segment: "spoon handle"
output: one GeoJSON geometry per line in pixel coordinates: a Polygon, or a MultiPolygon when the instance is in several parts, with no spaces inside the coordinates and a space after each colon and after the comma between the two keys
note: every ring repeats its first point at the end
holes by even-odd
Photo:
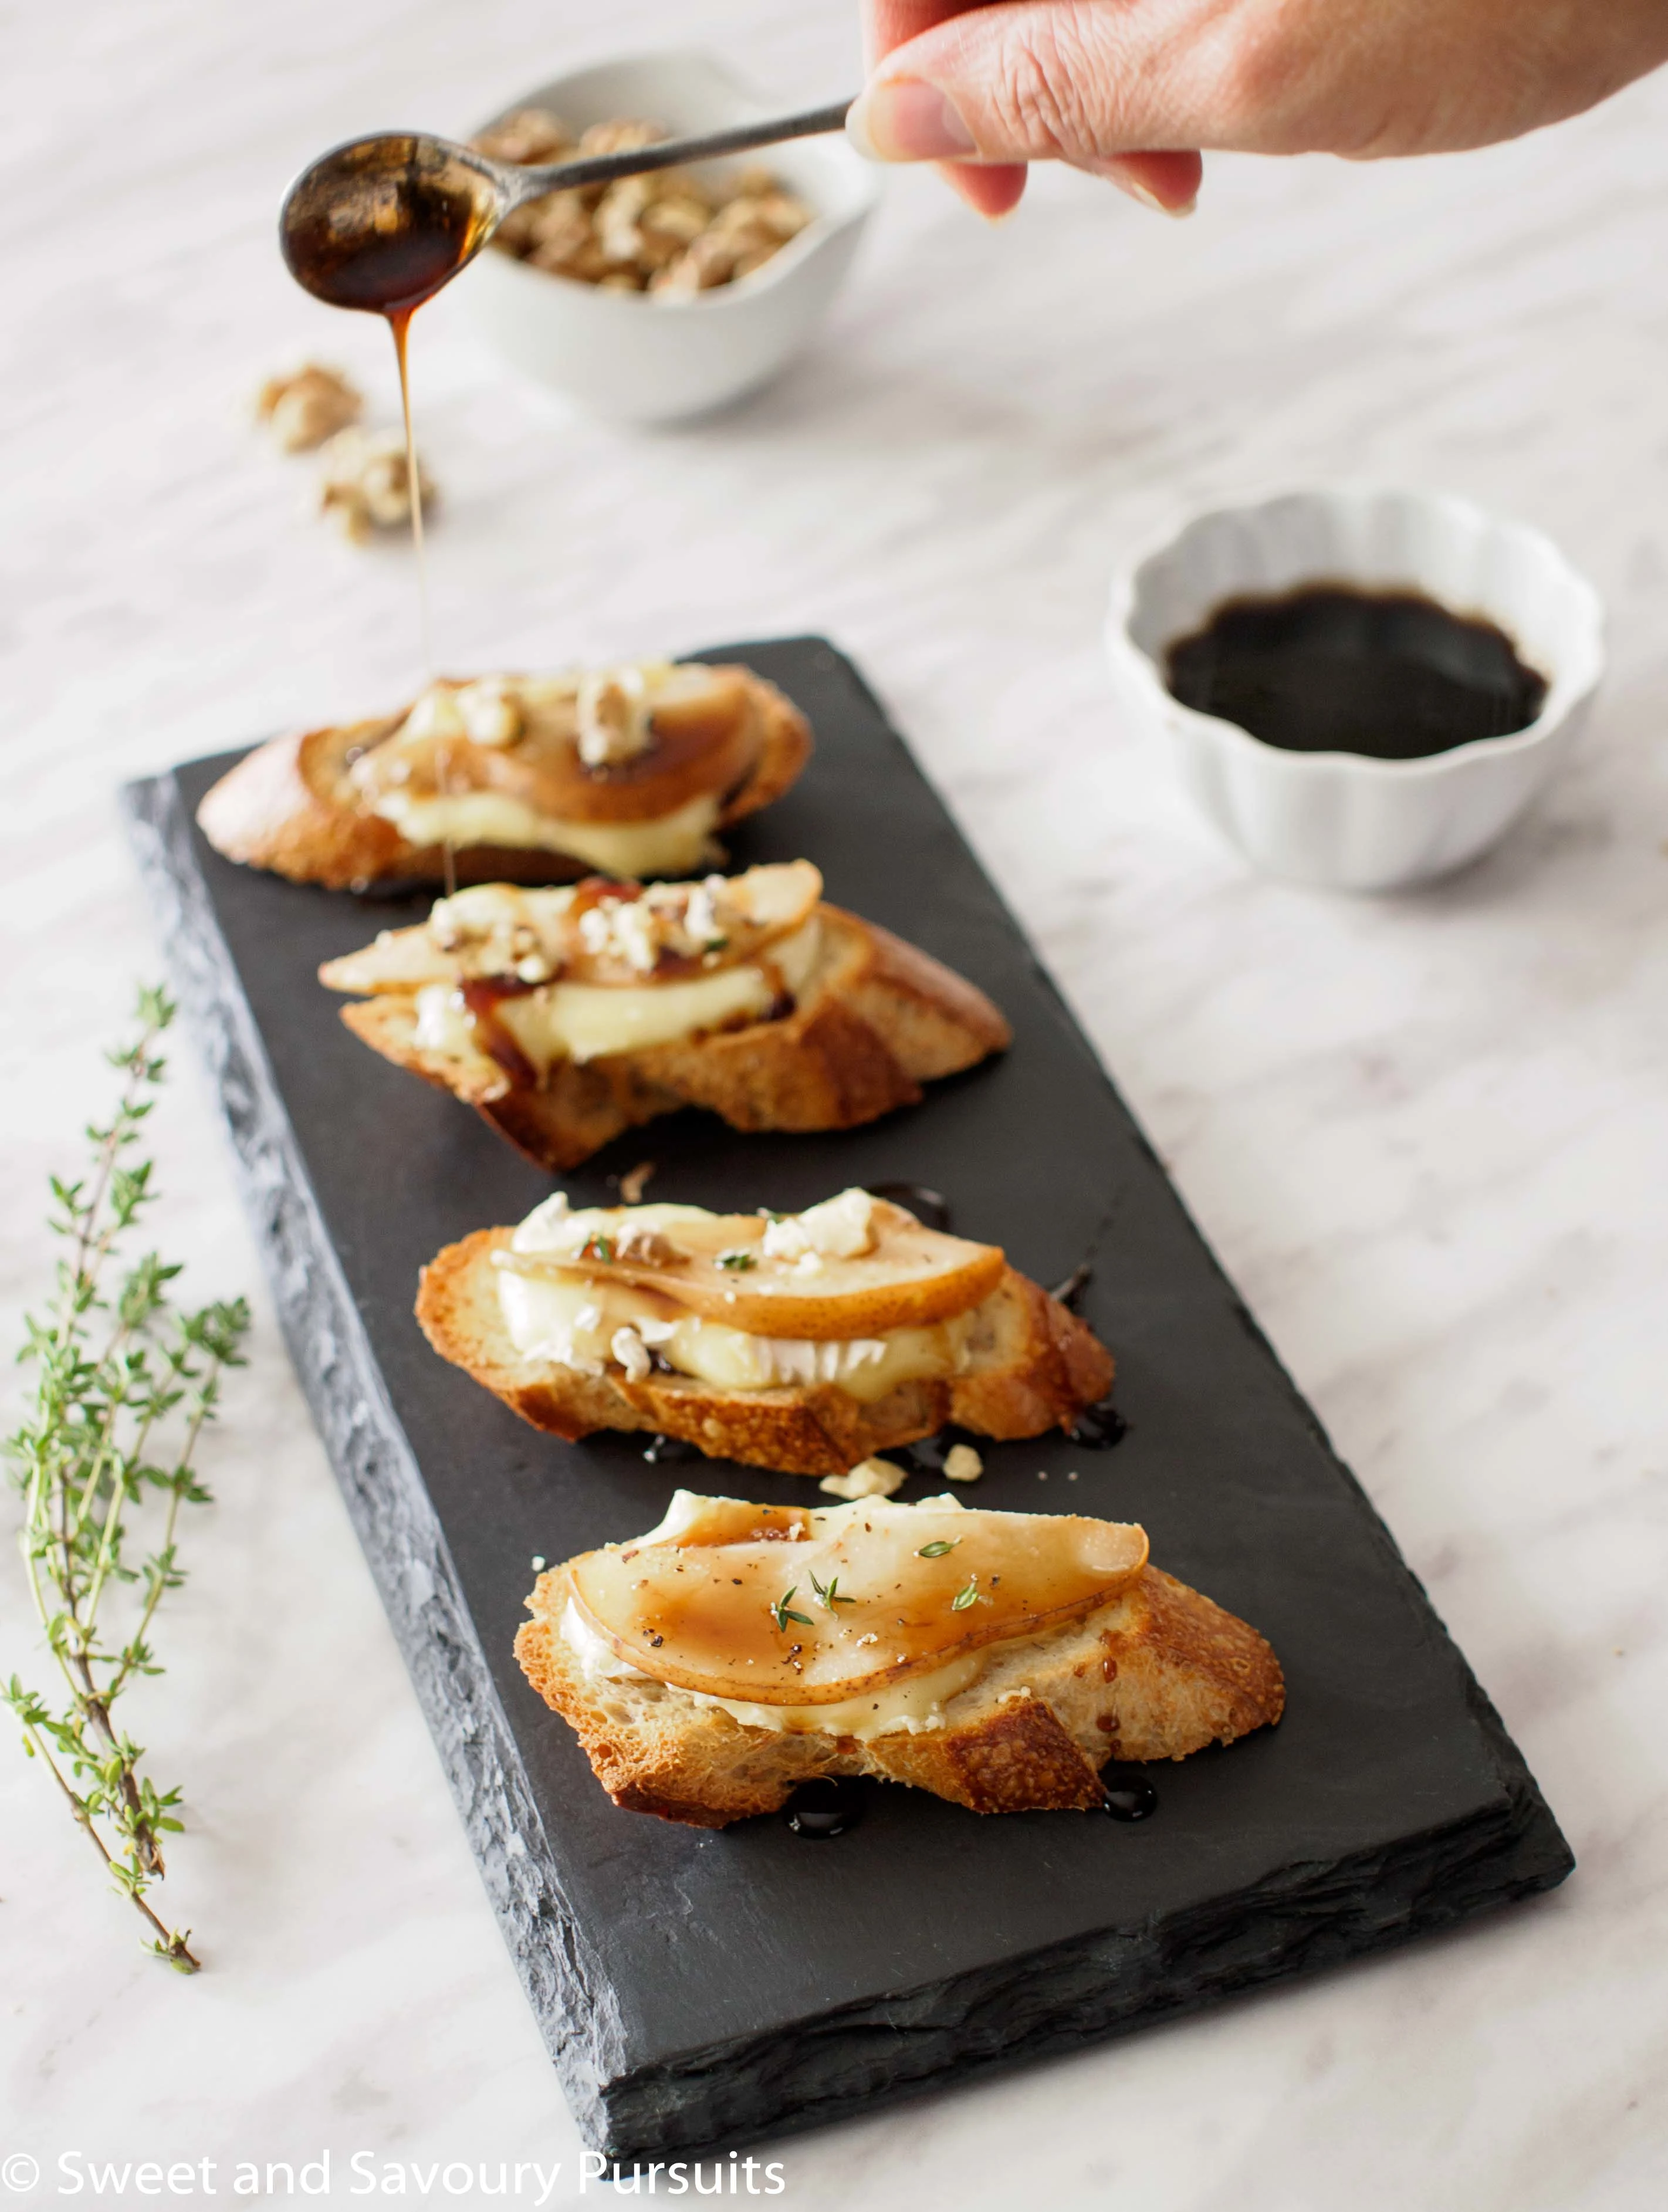
{"type": "Polygon", "coordinates": [[[517,204],[553,191],[610,182],[616,179],[725,155],[790,140],[840,131],[852,101],[845,100],[791,116],[744,124],[696,136],[652,143],[637,149],[545,165],[518,167],[498,164],[517,204]]]}

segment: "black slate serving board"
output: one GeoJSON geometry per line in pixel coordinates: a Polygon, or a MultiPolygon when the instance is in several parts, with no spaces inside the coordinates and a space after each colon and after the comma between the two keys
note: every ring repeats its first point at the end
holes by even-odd
{"type": "Polygon", "coordinates": [[[1013,921],[851,664],[812,638],[721,649],[782,685],[812,718],[819,750],[798,787],[733,838],[733,863],[812,856],[832,896],[943,957],[992,994],[1015,1024],[1012,1053],[868,1130],[823,1137],[744,1138],[694,1114],[630,1135],[566,1183],[577,1204],[618,1202],[606,1179],[647,1156],[660,1163],[652,1194],[726,1209],[800,1206],[850,1183],[915,1180],[949,1194],[957,1231],[1004,1244],[1018,1267],[1050,1283],[1096,1250],[1084,1315],[1117,1352],[1126,1439],[1107,1452],[1054,1438],[989,1448],[978,1505],[1140,1520],[1158,1563],[1261,1628],[1284,1663],[1289,1707],[1279,1729],[1156,1771],[1160,1811],[1142,1826],[1062,1813],[981,1819],[920,1793],[876,1786],[863,1825],[834,1841],[806,1842],[774,1818],[704,1833],[616,1810],[594,1783],[571,1735],[523,1683],[510,1650],[537,1553],[553,1560],[651,1526],[676,1483],[782,1503],[817,1495],[805,1480],[710,1463],[646,1465],[639,1439],[604,1437],[575,1447],[537,1434],[428,1350],[410,1315],[417,1268],[444,1243],[480,1225],[518,1220],[550,1187],[467,1111],[359,1046],[313,977],[318,963],[427,909],[302,889],[223,862],[194,830],[194,806],[232,755],[130,787],[124,801],[178,983],[218,1088],[294,1358],[346,1494],[513,1953],[586,2140],[618,2158],[664,2155],[817,2124],[1000,2064],[1069,2048],[1282,1976],[1342,1960],[1558,1883],[1573,1858],[1523,1761],[1380,1521],[1223,1275],[1013,921]]]}

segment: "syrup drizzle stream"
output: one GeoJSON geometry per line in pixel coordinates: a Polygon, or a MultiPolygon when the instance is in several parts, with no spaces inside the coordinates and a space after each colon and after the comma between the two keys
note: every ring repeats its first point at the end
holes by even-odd
{"type": "MultiPolygon", "coordinates": [[[[409,333],[415,305],[390,312],[387,318],[393,339],[399,376],[406,454],[407,483],[417,580],[422,659],[427,679],[432,684],[435,676],[430,592],[423,523],[421,478],[414,430],[409,368],[409,333]]],[[[455,848],[449,834],[442,842],[444,892],[449,899],[457,890],[455,848]]],[[[438,756],[438,780],[442,799],[449,794],[450,750],[443,746],[438,756]]]]}
{"type": "Polygon", "coordinates": [[[425,672],[432,682],[435,671],[420,476],[414,433],[409,369],[409,332],[415,306],[390,313],[387,317],[395,348],[400,386],[406,453],[407,479],[414,547],[418,576],[421,643],[425,672]]]}

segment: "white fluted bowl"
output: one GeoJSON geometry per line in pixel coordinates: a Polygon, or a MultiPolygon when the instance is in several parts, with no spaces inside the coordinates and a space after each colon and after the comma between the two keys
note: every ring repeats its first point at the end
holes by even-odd
{"type": "Polygon", "coordinates": [[[1604,611],[1598,593],[1541,532],[1494,518],[1464,499],[1389,489],[1350,486],[1288,495],[1251,506],[1206,513],[1119,572],[1113,590],[1106,639],[1115,692],[1123,715],[1163,746],[1192,798],[1210,822],[1257,866],[1280,877],[1330,889],[1372,892],[1430,880],[1471,861],[1503,834],[1572,750],[1604,670],[1604,611]],[[1407,761],[1279,749],[1228,722],[1183,706],[1165,686],[1167,648],[1203,627],[1225,599],[1283,592],[1312,583],[1419,591],[1459,614],[1494,621],[1549,684],[1542,714],[1526,729],[1407,761]]]}
{"type": "MultiPolygon", "coordinates": [[[[684,300],[616,292],[546,271],[488,247],[456,282],[456,295],[483,338],[513,368],[557,389],[588,413],[608,421],[640,425],[693,417],[733,400],[769,380],[810,342],[843,282],[878,190],[873,171],[841,137],[822,137],[765,149],[744,160],[767,167],[815,210],[815,221],[750,276],[684,300]]],[[[639,118],[660,123],[679,137],[782,112],[782,102],[762,100],[709,55],[694,52],[656,53],[589,68],[547,82],[512,101],[494,122],[518,107],[547,107],[578,130],[600,121],[639,118]]],[[[706,165],[716,172],[742,166],[735,161],[706,165]]]]}

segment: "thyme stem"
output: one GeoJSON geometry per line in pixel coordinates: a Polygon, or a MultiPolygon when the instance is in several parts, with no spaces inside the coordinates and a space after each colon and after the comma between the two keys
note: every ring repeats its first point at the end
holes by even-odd
{"type": "Polygon", "coordinates": [[[200,1969],[185,1933],[169,1929],[146,1894],[166,1873],[161,1836],[181,1829],[179,1789],[159,1791],[143,1767],[144,1752],[118,1726],[112,1707],[137,1675],[161,1673],[148,1642],[162,1595],[183,1581],[175,1551],[180,1506],[209,1498],[191,1469],[204,1425],[215,1417],[221,1370],[237,1364],[249,1314],[242,1299],[185,1312],[173,1304],[169,1286],[179,1269],[145,1252],[106,1284],[107,1266],[155,1196],[150,1164],[128,1161],[165,1070],[155,1045],[175,1013],[163,993],[141,992],[136,1042],[111,1057],[124,1078],[109,1126],[88,1129],[92,1162],[86,1182],[52,1181],[52,1228],[69,1245],[45,1318],[27,1317],[22,1358],[35,1364],[34,1393],[24,1423],[6,1443],[24,1509],[20,1542],[36,1614],[64,1690],[56,1708],[14,1676],[0,1695],[21,1721],[25,1753],[43,1760],[118,1890],[143,1916],[155,1954],[184,1973],[200,1969]],[[126,1639],[117,1648],[105,1642],[100,1617],[118,1589],[139,1586],[126,1639]],[[161,1492],[160,1543],[136,1561],[130,1555],[130,1515],[150,1521],[161,1492]]]}

